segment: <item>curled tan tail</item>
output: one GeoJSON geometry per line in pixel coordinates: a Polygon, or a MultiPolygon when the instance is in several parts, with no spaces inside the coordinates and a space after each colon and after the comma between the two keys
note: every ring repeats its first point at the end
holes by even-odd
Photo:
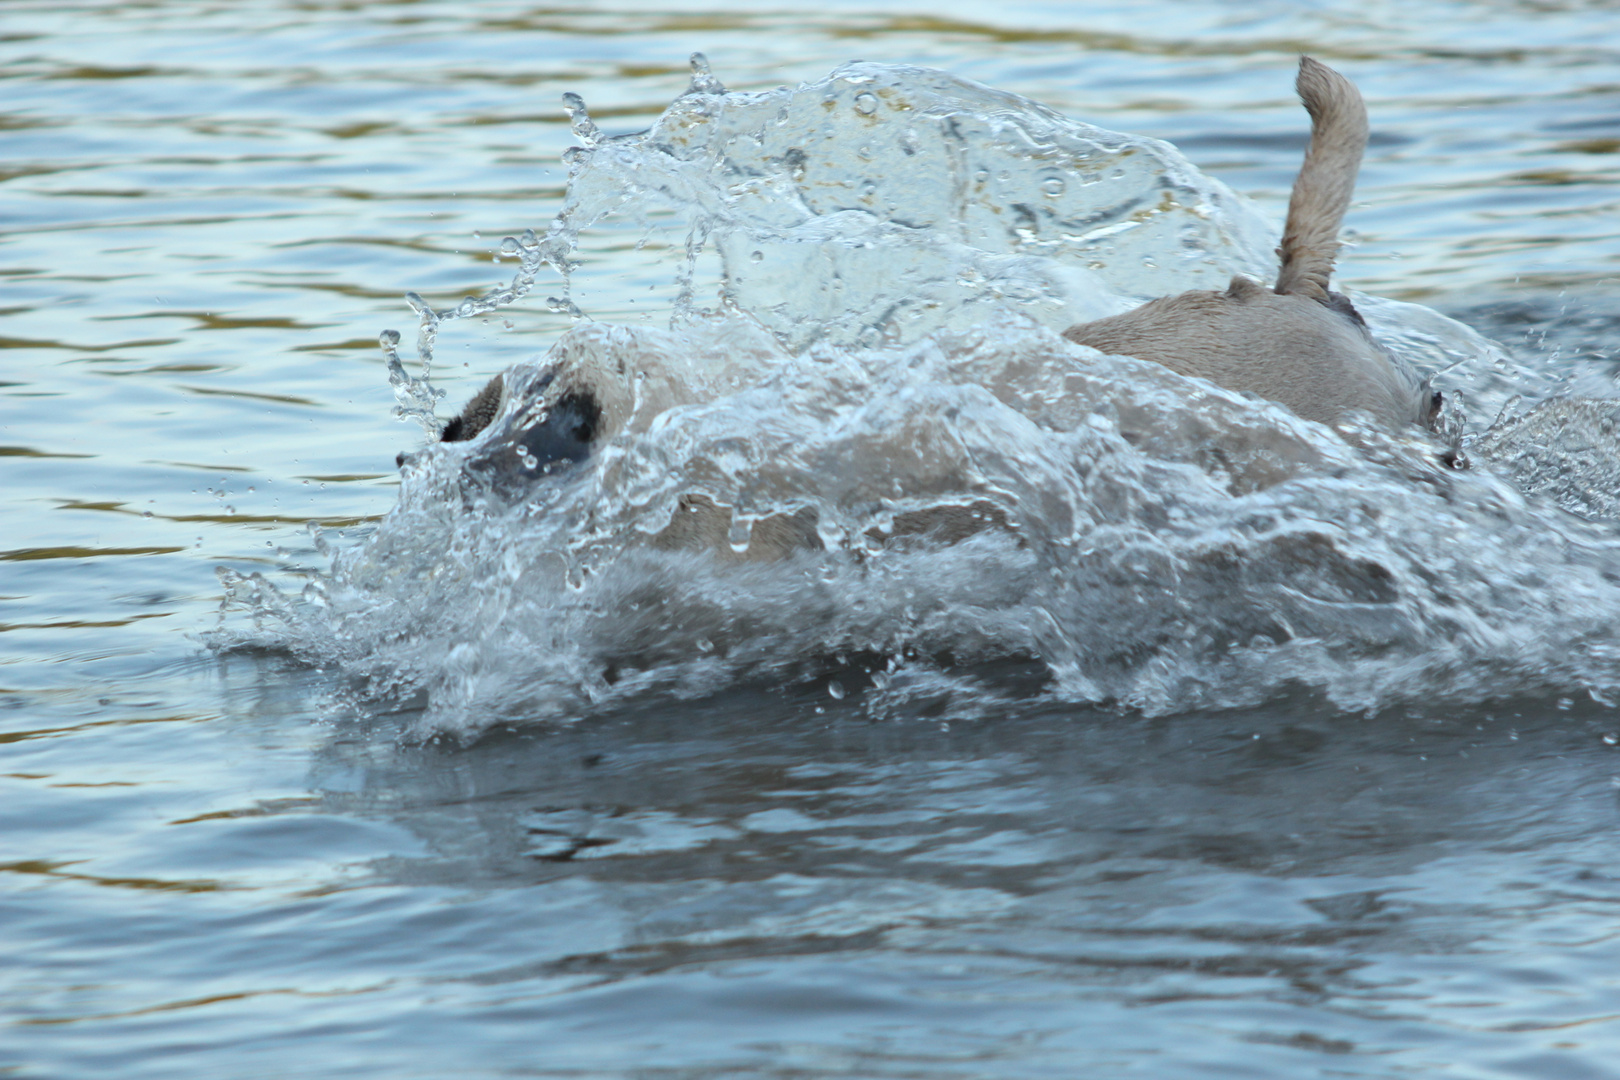
{"type": "Polygon", "coordinates": [[[1325,301],[1339,244],[1338,234],[1355,185],[1368,134],[1368,124],[1364,103],[1354,84],[1334,70],[1308,57],[1302,57],[1295,87],[1312,120],[1310,144],[1292,190],[1283,238],[1278,253],[1282,261],[1275,289],[1279,294],[1295,294],[1325,301]]]}

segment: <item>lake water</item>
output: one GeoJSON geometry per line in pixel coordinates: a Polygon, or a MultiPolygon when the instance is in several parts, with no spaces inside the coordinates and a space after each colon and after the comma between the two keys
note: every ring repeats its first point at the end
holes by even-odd
{"type": "MultiPolygon", "coordinates": [[[[0,1076],[1114,1077],[1620,1077],[1620,545],[1612,428],[1493,458],[1487,428],[1559,393],[1616,398],[1620,15],[1599,3],[1157,3],[752,5],[744,12],[650,4],[7,4],[0,12],[0,870],[0,1076]],[[1291,72],[1307,50],[1360,84],[1374,125],[1337,279],[1362,294],[1434,307],[1499,343],[1502,351],[1409,307],[1367,299],[1367,313],[1459,402],[1476,468],[1453,474],[1400,440],[1323,430],[1218,393],[1187,407],[1144,365],[1053,366],[1050,332],[1091,286],[1041,277],[1067,251],[1032,211],[994,258],[978,236],[828,233],[836,274],[781,263],[797,248],[705,246],[682,298],[688,209],[713,193],[701,153],[660,180],[664,193],[581,235],[570,282],[545,268],[527,298],[441,327],[430,377],[445,417],[493,374],[570,338],[595,364],[630,340],[657,373],[762,358],[772,377],[708,390],[518,508],[448,501],[459,458],[395,469],[425,438],[398,418],[379,331],[400,330],[405,374],[419,375],[408,290],[442,311],[514,276],[500,244],[572,207],[657,164],[633,139],[581,153],[560,96],[577,93],[607,136],[645,130],[692,85],[694,51],[733,92],[810,85],[832,116],[810,165],[866,170],[891,219],[925,214],[928,193],[867,129],[946,84],[850,60],[935,67],[1107,129],[1167,140],[1252,207],[1189,175],[1180,204],[1095,258],[1107,296],[1165,291],[1265,256],[1306,137],[1291,72]],[[635,547],[698,480],[754,515],[816,506],[827,550],[770,567],[635,547]],[[884,552],[860,539],[928,485],[930,495],[991,494],[1016,532],[884,552]],[[886,320],[842,322],[830,282],[876,297],[888,276],[905,288],[886,320]],[[1068,420],[1043,381],[1079,371],[1112,403],[1068,420]],[[792,348],[719,312],[718,269],[739,304],[792,348]]],[[[1058,122],[1010,98],[972,97],[962,159],[1002,152],[995,133],[1058,122]]],[[[1041,170],[984,165],[987,215],[1077,196],[1041,170]]],[[[929,161],[932,128],[892,143],[929,161]]]]}

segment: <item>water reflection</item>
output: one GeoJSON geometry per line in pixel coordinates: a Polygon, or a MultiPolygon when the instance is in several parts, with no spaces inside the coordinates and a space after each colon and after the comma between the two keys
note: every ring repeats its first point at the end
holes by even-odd
{"type": "MultiPolygon", "coordinates": [[[[378,882],[550,897],[589,895],[594,921],[614,928],[544,945],[456,978],[542,993],[558,1007],[583,994],[598,1018],[696,1038],[691,1053],[748,1052],[647,989],[649,978],[671,993],[707,995],[716,980],[789,988],[809,977],[837,990],[821,1001],[747,997],[757,1047],[817,1009],[824,1026],[807,1039],[827,1050],[868,1039],[902,999],[983,1053],[1014,1029],[1040,1045],[1040,1027],[1079,1000],[1165,1012],[1135,1031],[1198,1028],[1205,1052],[1222,1057],[1221,1038],[1287,1052],[1250,1063],[1260,1076],[1301,1054],[1392,1053],[1411,1043],[1411,1023],[1501,1032],[1575,1023],[1620,1004],[1615,992],[1580,982],[1587,964],[1620,958],[1609,928],[1620,904],[1606,839],[1617,820],[1615,738],[1606,712],[1501,708],[1489,714],[1345,718],[1306,698],[1259,711],[1150,721],[1127,715],[1032,708],[992,721],[910,717],[871,722],[858,697],[832,702],[821,683],[787,692],[739,692],[722,703],[661,702],[581,727],[497,732],[472,745],[398,745],[384,729],[340,731],[316,753],[310,778],[322,812],[401,823],[425,843],[424,854],[372,863],[378,882]],[[877,960],[927,979],[874,989],[867,981],[877,960]]],[[[888,1051],[922,1068],[927,1045],[903,1036],[888,1051]]],[[[1171,1056],[1168,1075],[1192,1075],[1193,1060],[1171,1056]]]]}

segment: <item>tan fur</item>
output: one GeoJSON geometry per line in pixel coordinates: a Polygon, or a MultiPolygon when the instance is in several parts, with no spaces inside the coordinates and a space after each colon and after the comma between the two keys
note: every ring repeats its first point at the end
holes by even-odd
{"type": "Polygon", "coordinates": [[[913,540],[919,540],[946,545],[955,544],[993,528],[1017,535],[1003,508],[986,500],[976,500],[968,505],[945,505],[904,512],[894,515],[890,529],[886,532],[874,527],[865,531],[867,537],[886,546],[913,540]]]}
{"type": "Polygon", "coordinates": [[[751,525],[748,545],[741,553],[732,547],[730,539],[732,510],[699,493],[681,495],[669,525],[651,539],[652,546],[662,550],[710,550],[725,562],[771,562],[787,558],[798,551],[823,550],[824,546],[816,530],[817,516],[813,508],[804,508],[796,513],[771,515],[757,520],[751,525]]]}
{"type": "Polygon", "coordinates": [[[1240,276],[1224,291],[1194,291],[1154,300],[1125,314],[1070,327],[1063,336],[1103,352],[1155,361],[1179,373],[1280,402],[1304,418],[1332,423],[1354,410],[1366,411],[1390,426],[1433,423],[1439,400],[1374,341],[1348,299],[1327,288],[1339,244],[1337,234],[1352,193],[1367,134],[1366,110],[1352,82],[1309,57],[1302,58],[1296,86],[1313,122],[1310,146],[1293,189],[1280,255],[1280,273],[1274,290],[1240,276]]]}

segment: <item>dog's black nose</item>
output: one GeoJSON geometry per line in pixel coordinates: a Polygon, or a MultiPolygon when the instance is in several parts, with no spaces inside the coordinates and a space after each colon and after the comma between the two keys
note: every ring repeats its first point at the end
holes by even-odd
{"type": "Polygon", "coordinates": [[[527,455],[540,467],[566,462],[580,462],[588,456],[601,419],[601,408],[595,399],[588,394],[570,392],[561,397],[542,419],[522,431],[519,441],[527,455]]]}
{"type": "Polygon", "coordinates": [[[538,405],[510,418],[502,428],[486,437],[487,443],[465,460],[466,474],[507,499],[520,499],[533,483],[588,459],[602,433],[603,409],[589,391],[569,391],[542,410],[538,405]]]}

